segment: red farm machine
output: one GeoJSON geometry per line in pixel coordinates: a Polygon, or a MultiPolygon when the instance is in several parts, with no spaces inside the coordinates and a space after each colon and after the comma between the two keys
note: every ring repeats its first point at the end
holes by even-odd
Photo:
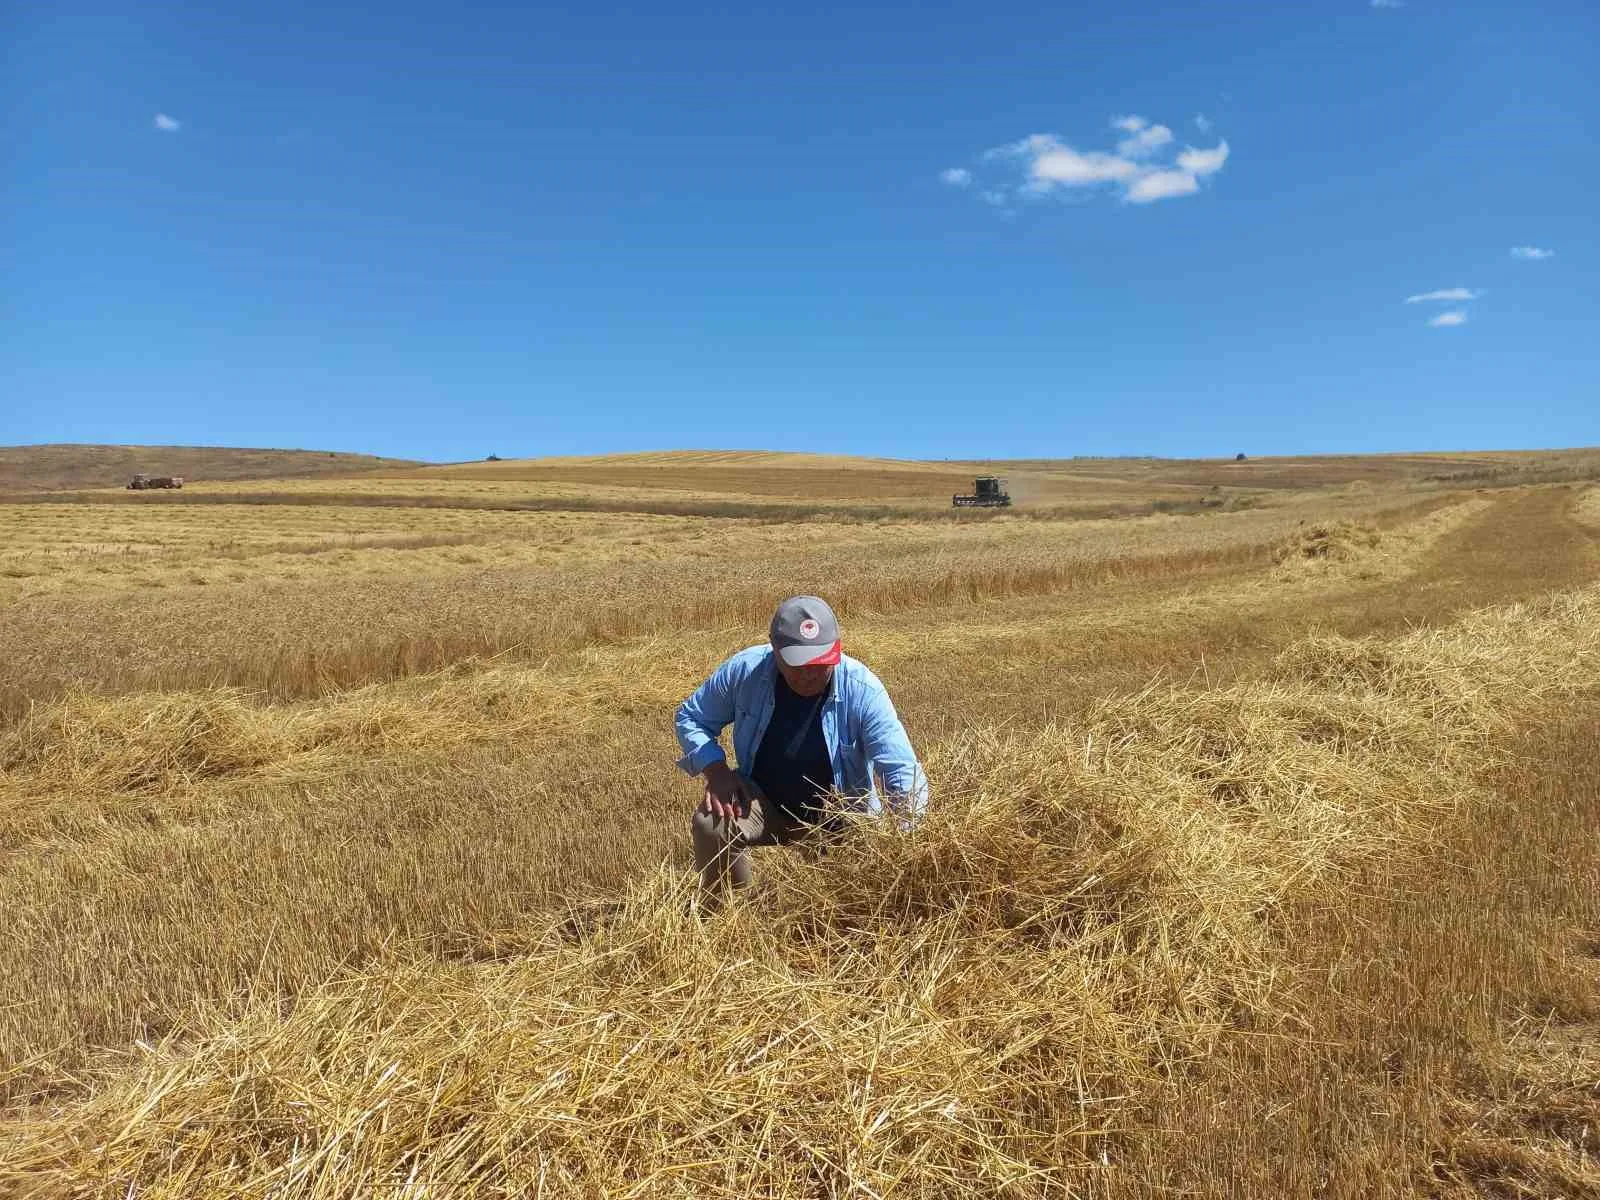
{"type": "Polygon", "coordinates": [[[175,476],[152,476],[142,472],[134,475],[125,487],[130,490],[182,489],[183,485],[183,478],[175,476]]]}

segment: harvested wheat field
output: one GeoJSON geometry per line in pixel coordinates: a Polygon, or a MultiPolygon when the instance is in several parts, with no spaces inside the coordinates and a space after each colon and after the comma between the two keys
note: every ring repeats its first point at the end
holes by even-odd
{"type": "Polygon", "coordinates": [[[767,455],[654,455],[369,469],[335,478],[208,482],[173,495],[41,490],[0,505],[0,912],[0,1195],[96,1197],[1432,1197],[1600,1195],[1600,489],[1593,452],[1231,462],[917,463],[767,455]],[[672,709],[728,653],[762,639],[775,601],[804,590],[834,601],[849,650],[882,676],[927,767],[934,799],[912,831],[860,824],[826,857],[759,851],[756,888],[714,915],[696,902],[686,820],[700,792],[673,767],[672,709]],[[987,468],[1008,476],[1020,504],[1002,513],[953,513],[948,496],[987,468]]]}

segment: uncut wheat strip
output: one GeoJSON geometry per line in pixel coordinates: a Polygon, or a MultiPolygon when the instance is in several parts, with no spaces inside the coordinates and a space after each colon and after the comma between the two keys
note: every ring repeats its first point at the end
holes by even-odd
{"type": "MultiPolygon", "coordinates": [[[[1246,543],[1265,544],[1270,542],[1277,532],[1267,535],[1252,528],[1243,531],[1236,529],[1227,533],[1228,523],[1224,522],[1217,526],[1217,530],[1225,532],[1225,536],[1206,536],[1206,544],[1215,543],[1220,546],[1246,543]]],[[[1168,529],[1179,532],[1169,533],[1162,533],[1158,530],[1144,540],[1151,542],[1151,549],[1158,548],[1162,538],[1166,538],[1169,542],[1180,533],[1186,536],[1201,527],[1184,525],[1174,521],[1168,523],[1168,529]]],[[[231,677],[254,684],[263,683],[263,678],[256,667],[247,668],[242,664],[236,664],[227,668],[232,673],[231,677]]],[[[979,552],[972,568],[979,572],[992,571],[996,555],[985,550],[979,552]]],[[[342,590],[338,599],[337,609],[342,612],[353,607],[359,608],[365,602],[358,596],[349,596],[342,590]]],[[[853,578],[859,575],[863,586],[881,586],[877,581],[881,572],[871,571],[864,575],[858,567],[846,572],[853,578]]],[[[391,586],[379,590],[373,599],[380,602],[386,612],[391,611],[388,602],[394,591],[391,586]]],[[[507,641],[516,642],[522,639],[514,635],[504,636],[498,634],[490,638],[491,648],[503,647],[507,641]]],[[[490,586],[493,581],[486,577],[475,584],[472,595],[491,592],[495,589],[490,586]]],[[[290,690],[304,690],[309,687],[314,690],[334,681],[330,679],[323,684],[313,684],[306,678],[302,678],[290,690]]],[[[340,678],[345,678],[352,672],[359,677],[363,670],[354,662],[339,668],[340,678]]],[[[1061,552],[1046,548],[1043,552],[1043,558],[1047,561],[1053,556],[1059,559],[1060,553],[1071,552],[1070,543],[1064,542],[1061,552]]],[[[864,557],[859,555],[853,560],[848,556],[841,557],[837,565],[842,569],[852,561],[859,562],[864,557]]],[[[236,604],[240,602],[241,595],[218,597],[221,602],[236,604]]],[[[1115,530],[1115,537],[1110,540],[1109,544],[1125,539],[1125,531],[1115,530]]],[[[770,606],[770,592],[763,588],[761,600],[762,604],[770,606]]],[[[329,628],[327,637],[335,639],[343,636],[337,628],[329,628]]],[[[833,578],[839,573],[830,566],[824,572],[824,577],[833,578]]],[[[278,680],[277,686],[283,685],[283,672],[271,673],[271,677],[278,680]]],[[[117,667],[119,677],[127,678],[129,671],[128,667],[117,667]]],[[[804,586],[813,586],[816,573],[812,572],[804,586]]],[[[116,619],[124,621],[129,620],[125,613],[117,612],[116,619]]],[[[551,637],[567,626],[563,625],[556,628],[551,637]]],[[[779,581],[774,579],[770,587],[777,588],[779,581]]],[[[1204,530],[1211,530],[1212,526],[1209,522],[1204,526],[1204,530]]],[[[872,562],[873,556],[867,555],[864,560],[872,562]]],[[[1090,547],[1091,558],[1097,552],[1090,547]]],[[[449,606],[453,611],[456,605],[453,601],[449,606]]],[[[187,647],[185,652],[191,652],[194,647],[187,647]]],[[[1025,549],[1028,543],[1024,542],[1020,545],[1025,549]]],[[[86,614],[86,619],[93,619],[92,615],[86,614]]],[[[253,603],[253,600],[245,599],[245,603],[253,603]]],[[[318,607],[313,603],[309,607],[314,609],[318,607]]],[[[438,660],[429,658],[430,663],[438,660]]],[[[570,637],[567,642],[561,644],[570,644],[570,637]]],[[[1040,557],[1037,553],[1031,557],[1040,557]]],[[[437,604],[437,597],[432,603],[437,604]]],[[[770,571],[762,573],[770,575],[770,571]]],[[[897,591],[905,590],[897,587],[897,591]]],[[[460,589],[452,589],[452,593],[460,589]]],[[[1009,548],[1009,542],[1004,545],[1009,548]]],[[[496,575],[495,579],[502,578],[496,575]]]]}

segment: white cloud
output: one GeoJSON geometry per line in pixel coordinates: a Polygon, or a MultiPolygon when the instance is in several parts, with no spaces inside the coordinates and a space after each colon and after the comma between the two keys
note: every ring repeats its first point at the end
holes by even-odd
{"type": "Polygon", "coordinates": [[[1526,260],[1542,260],[1554,257],[1554,251],[1533,246],[1517,246],[1512,248],[1510,252],[1513,257],[1526,260]]]}
{"type": "MultiPolygon", "coordinates": [[[[1122,200],[1135,205],[1198,193],[1204,179],[1221,171],[1232,152],[1226,140],[1211,149],[1175,148],[1172,129],[1137,115],[1113,117],[1112,127],[1128,136],[1119,141],[1114,151],[1076,148],[1054,134],[1038,133],[984,151],[977,169],[949,168],[939,176],[948,185],[973,188],[986,203],[1008,211],[1011,204],[1032,201],[1066,190],[1114,189],[1122,200]]],[[[1198,115],[1197,123],[1211,124],[1198,115]]]]}
{"type": "Polygon", "coordinates": [[[1149,126],[1118,143],[1117,153],[1128,158],[1145,158],[1173,140],[1173,135],[1170,129],[1163,125],[1158,124],[1149,126]]]}
{"type": "Polygon", "coordinates": [[[982,157],[987,161],[1010,158],[1024,158],[1034,156],[1062,144],[1051,134],[1032,134],[1017,141],[998,146],[984,152],[982,157]]]}
{"type": "Polygon", "coordinates": [[[1422,302],[1458,302],[1474,300],[1482,295],[1483,291],[1460,287],[1454,287],[1413,295],[1406,298],[1405,303],[1410,304],[1422,302]]]}
{"type": "Polygon", "coordinates": [[[157,131],[172,133],[177,132],[181,127],[181,122],[163,113],[157,113],[154,118],[153,126],[157,131]]]}
{"type": "Polygon", "coordinates": [[[1222,140],[1217,147],[1210,150],[1198,150],[1192,147],[1187,147],[1177,157],[1177,164],[1179,168],[1195,176],[1206,176],[1221,170],[1230,155],[1230,148],[1226,140],[1222,140]]]}
{"type": "Polygon", "coordinates": [[[1108,182],[1127,182],[1141,171],[1138,165],[1124,158],[1101,152],[1081,153],[1067,146],[1058,143],[1037,155],[1029,169],[1033,182],[1045,185],[1045,191],[1050,185],[1087,186],[1108,182]]]}
{"type": "Polygon", "coordinates": [[[1455,327],[1465,324],[1469,318],[1464,310],[1453,310],[1441,313],[1429,320],[1428,325],[1432,327],[1455,327]]]}
{"type": "Polygon", "coordinates": [[[1128,187],[1126,198],[1129,202],[1143,204],[1157,200],[1193,194],[1200,189],[1196,176],[1186,171],[1169,169],[1145,172],[1128,187]]]}
{"type": "Polygon", "coordinates": [[[1370,7],[1377,9],[1396,9],[1404,7],[1404,0],[1370,0],[1370,7]]]}
{"type": "Polygon", "coordinates": [[[1209,133],[1213,126],[1213,122],[1203,114],[1197,113],[1193,119],[1196,126],[1202,133],[1209,133]]]}

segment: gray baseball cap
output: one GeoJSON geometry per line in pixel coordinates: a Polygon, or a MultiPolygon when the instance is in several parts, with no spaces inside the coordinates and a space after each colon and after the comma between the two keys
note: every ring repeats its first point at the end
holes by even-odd
{"type": "Polygon", "coordinates": [[[777,608],[770,625],[770,638],[775,652],[790,666],[832,665],[840,662],[841,642],[837,619],[828,604],[816,595],[801,595],[784,600],[777,608]]]}

